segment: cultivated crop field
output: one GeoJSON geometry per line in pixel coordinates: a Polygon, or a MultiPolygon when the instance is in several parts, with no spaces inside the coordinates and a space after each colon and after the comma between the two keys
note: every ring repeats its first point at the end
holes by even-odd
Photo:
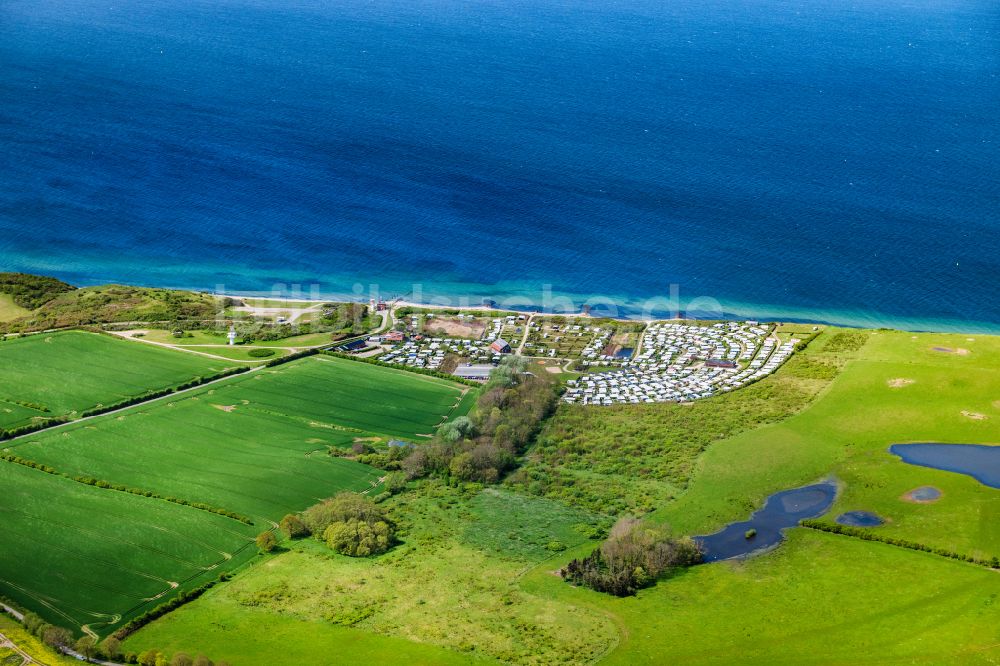
{"type": "Polygon", "coordinates": [[[220,571],[246,558],[256,530],[235,520],[155,499],[101,489],[4,461],[0,463],[0,485],[4,490],[0,504],[3,538],[0,542],[0,593],[64,626],[76,628],[89,624],[99,634],[107,624],[153,606],[182,587],[189,588],[219,575],[220,571]]]}
{"type": "Polygon", "coordinates": [[[0,341],[0,430],[29,424],[34,419],[71,415],[102,404],[111,404],[149,391],[178,385],[199,376],[210,376],[237,364],[114,339],[108,336],[78,331],[56,332],[0,341]]]}
{"type": "Polygon", "coordinates": [[[289,512],[299,511],[342,490],[369,491],[377,485],[381,473],[362,464],[329,455],[331,448],[350,446],[357,438],[412,436],[418,431],[430,431],[462,401],[466,386],[351,361],[314,357],[274,368],[263,369],[181,395],[171,396],[121,412],[4,443],[3,452],[44,464],[69,477],[88,477],[227,511],[252,519],[254,526],[200,509],[94,486],[0,460],[0,514],[5,532],[0,544],[0,592],[57,623],[79,627],[88,623],[100,634],[170,598],[177,590],[203,583],[236,566],[255,554],[252,537],[289,512]]]}

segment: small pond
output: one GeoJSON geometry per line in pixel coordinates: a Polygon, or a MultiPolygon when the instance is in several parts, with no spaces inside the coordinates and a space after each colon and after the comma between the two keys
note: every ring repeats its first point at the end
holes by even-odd
{"type": "Polygon", "coordinates": [[[898,456],[906,463],[964,474],[972,477],[985,485],[995,488],[1000,488],[1000,446],[961,444],[918,443],[914,444],[896,444],[890,447],[890,452],[898,456]]]}
{"type": "Polygon", "coordinates": [[[801,520],[818,517],[827,511],[836,497],[837,487],[831,480],[820,483],[775,493],[768,498],[763,508],[754,513],[749,520],[733,523],[715,534],[693,537],[703,548],[705,562],[746,557],[756,552],[772,548],[780,543],[785,529],[796,526],[801,520]]]}
{"type": "Polygon", "coordinates": [[[835,522],[842,525],[860,527],[874,527],[884,524],[884,520],[876,514],[866,511],[851,511],[841,514],[836,518],[835,522]]]}
{"type": "Polygon", "coordinates": [[[906,498],[912,501],[919,502],[932,502],[939,499],[941,496],[941,492],[939,489],[932,486],[921,486],[907,493],[906,498]]]}
{"type": "Polygon", "coordinates": [[[634,348],[630,347],[622,347],[615,355],[615,357],[621,359],[630,359],[634,352],[634,348]]]}

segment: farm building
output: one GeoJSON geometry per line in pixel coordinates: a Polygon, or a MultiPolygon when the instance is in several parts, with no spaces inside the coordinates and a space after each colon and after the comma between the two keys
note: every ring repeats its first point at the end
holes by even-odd
{"type": "Polygon", "coordinates": [[[497,338],[490,346],[491,350],[497,353],[502,354],[511,353],[512,350],[510,344],[501,338],[497,338]]]}

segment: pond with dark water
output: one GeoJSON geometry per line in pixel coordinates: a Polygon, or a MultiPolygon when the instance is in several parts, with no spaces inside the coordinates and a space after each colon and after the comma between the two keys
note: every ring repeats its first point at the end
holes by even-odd
{"type": "Polygon", "coordinates": [[[801,520],[815,518],[825,513],[836,499],[837,487],[832,480],[779,492],[770,496],[763,507],[745,521],[732,523],[720,531],[710,535],[693,537],[703,548],[705,562],[710,562],[743,557],[775,547],[782,541],[784,530],[797,525],[801,520]]]}
{"type": "Polygon", "coordinates": [[[1000,488],[1000,446],[965,444],[916,443],[912,444],[896,444],[890,447],[890,452],[900,457],[905,463],[964,474],[974,478],[983,484],[995,488],[1000,488]]]}
{"type": "Polygon", "coordinates": [[[875,527],[884,524],[884,520],[876,514],[866,511],[849,511],[838,516],[835,520],[835,522],[842,525],[858,527],[875,527]]]}

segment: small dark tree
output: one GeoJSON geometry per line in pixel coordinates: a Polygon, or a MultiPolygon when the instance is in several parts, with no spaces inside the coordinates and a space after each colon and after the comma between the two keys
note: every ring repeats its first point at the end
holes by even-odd
{"type": "Polygon", "coordinates": [[[170,666],[193,666],[193,661],[190,656],[183,652],[174,654],[170,662],[170,666]]]}
{"type": "Polygon", "coordinates": [[[82,656],[88,661],[92,660],[97,654],[97,643],[95,638],[89,635],[85,635],[76,641],[75,647],[75,651],[82,656]]]}
{"type": "Polygon", "coordinates": [[[72,642],[72,635],[70,631],[64,628],[53,625],[49,625],[45,627],[42,636],[42,640],[48,645],[58,649],[68,647],[72,642]]]}
{"type": "Polygon", "coordinates": [[[269,553],[273,551],[277,545],[277,539],[271,531],[265,531],[258,535],[256,539],[256,544],[262,553],[269,553]]]}
{"type": "Polygon", "coordinates": [[[105,657],[109,659],[115,660],[121,657],[121,641],[113,636],[109,636],[102,641],[99,646],[100,653],[105,657]]]}
{"type": "Polygon", "coordinates": [[[287,514],[280,522],[279,526],[283,534],[290,539],[296,539],[306,537],[310,534],[309,530],[299,516],[292,514],[287,514]]]}

